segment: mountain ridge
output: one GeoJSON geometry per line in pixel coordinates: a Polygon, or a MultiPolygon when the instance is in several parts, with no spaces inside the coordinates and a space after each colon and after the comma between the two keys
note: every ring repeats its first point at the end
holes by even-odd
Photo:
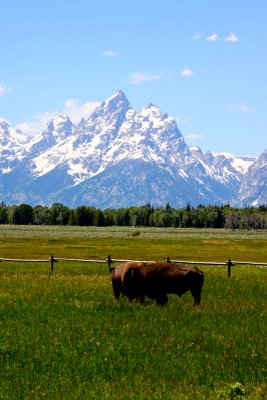
{"type": "Polygon", "coordinates": [[[124,93],[120,89],[108,99],[101,103],[90,116],[75,126],[67,115],[59,114],[46,124],[43,130],[25,143],[25,135],[21,132],[15,132],[21,138],[6,151],[3,138],[14,135],[14,128],[9,127],[7,123],[0,125],[0,190],[2,201],[10,203],[24,202],[48,205],[60,201],[70,206],[89,204],[99,207],[121,207],[149,203],[157,205],[169,203],[173,206],[183,206],[189,202],[193,205],[202,204],[220,204],[227,203],[246,206],[267,203],[266,184],[266,161],[265,152],[257,159],[245,157],[235,157],[227,153],[222,153],[215,155],[210,152],[203,153],[199,147],[188,147],[174,119],[151,103],[144,107],[138,113],[133,109],[124,93]],[[246,201],[247,180],[257,182],[259,170],[262,178],[258,184],[259,190],[250,193],[246,201]]]}

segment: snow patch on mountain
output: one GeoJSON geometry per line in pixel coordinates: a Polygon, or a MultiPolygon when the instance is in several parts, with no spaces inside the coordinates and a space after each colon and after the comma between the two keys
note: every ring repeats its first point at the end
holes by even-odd
{"type": "Polygon", "coordinates": [[[225,157],[225,159],[229,160],[230,163],[233,168],[237,171],[242,174],[246,174],[250,166],[255,162],[255,158],[249,157],[238,157],[226,152],[221,152],[223,153],[214,153],[212,154],[216,157],[225,157]]]}

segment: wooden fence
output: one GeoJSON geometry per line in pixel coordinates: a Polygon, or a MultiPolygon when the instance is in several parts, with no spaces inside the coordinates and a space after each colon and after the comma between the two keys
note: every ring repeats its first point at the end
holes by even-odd
{"type": "MultiPolygon", "coordinates": [[[[21,262],[28,263],[26,262],[35,263],[50,263],[50,268],[52,273],[54,270],[54,264],[60,261],[65,262],[95,263],[107,264],[110,272],[114,269],[110,266],[114,263],[131,261],[136,262],[142,262],[151,263],[155,261],[133,260],[117,259],[113,259],[110,255],[104,260],[81,259],[67,258],[55,258],[52,254],[49,259],[43,259],[39,260],[33,259],[20,259],[4,258],[0,258],[0,262],[4,261],[9,262],[21,262]]],[[[231,276],[232,266],[239,265],[245,265],[262,266],[267,267],[267,263],[249,262],[245,262],[233,261],[229,259],[225,262],[201,262],[197,261],[177,260],[171,260],[169,257],[164,261],[179,264],[187,264],[211,266],[227,266],[227,272],[229,279],[231,276]]]]}

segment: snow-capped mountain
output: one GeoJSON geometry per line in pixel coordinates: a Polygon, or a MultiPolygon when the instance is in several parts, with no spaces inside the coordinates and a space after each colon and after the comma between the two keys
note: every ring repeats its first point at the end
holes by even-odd
{"type": "Polygon", "coordinates": [[[28,154],[31,158],[32,157],[39,154],[44,152],[55,145],[59,143],[69,136],[73,133],[74,126],[68,116],[62,114],[58,114],[45,126],[44,130],[35,136],[25,147],[25,158],[28,154]]]}
{"type": "MultiPolygon", "coordinates": [[[[66,115],[57,115],[47,124],[43,131],[30,140],[16,130],[17,137],[11,154],[6,154],[1,146],[1,160],[7,162],[0,170],[0,191],[2,200],[11,203],[25,202],[31,204],[45,204],[50,205],[54,202],[60,202],[73,207],[83,204],[87,204],[102,208],[113,208],[144,204],[148,202],[154,205],[170,204],[175,207],[191,204],[216,204],[231,203],[232,199],[237,199],[239,190],[254,164],[254,159],[238,157],[223,153],[215,155],[209,152],[203,154],[200,148],[188,147],[173,118],[164,113],[155,105],[149,104],[139,112],[134,111],[122,90],[118,92],[102,103],[89,118],[74,126],[66,115]]],[[[16,136],[14,130],[5,128],[6,146],[11,145],[11,136],[16,136]]],[[[267,202],[266,191],[261,200],[267,202]]]]}
{"type": "Polygon", "coordinates": [[[233,203],[240,206],[245,206],[249,205],[256,206],[267,203],[267,148],[262,154],[249,168],[247,173],[241,183],[239,191],[233,203]]]}
{"type": "Polygon", "coordinates": [[[237,186],[243,181],[244,177],[248,171],[249,167],[254,163],[255,159],[248,157],[236,157],[229,153],[215,153],[213,154],[208,151],[204,155],[199,147],[190,147],[191,151],[196,158],[202,163],[206,171],[219,181],[228,186],[232,191],[236,191],[237,186]]]}
{"type": "Polygon", "coordinates": [[[5,121],[0,121],[0,174],[9,173],[12,169],[12,165],[19,161],[22,157],[23,148],[29,139],[22,131],[13,128],[5,121]]]}

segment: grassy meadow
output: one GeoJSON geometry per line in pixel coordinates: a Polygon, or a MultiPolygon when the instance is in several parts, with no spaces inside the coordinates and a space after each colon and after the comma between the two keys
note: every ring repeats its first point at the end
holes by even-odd
{"type": "MultiPolygon", "coordinates": [[[[169,296],[169,303],[162,307],[147,299],[145,304],[129,303],[125,300],[114,301],[109,271],[106,264],[88,264],[80,262],[57,262],[51,274],[49,263],[34,263],[26,262],[14,263],[2,261],[0,265],[0,399],[120,399],[204,400],[209,399],[267,399],[266,353],[267,301],[267,268],[258,266],[235,266],[232,270],[232,277],[228,280],[226,267],[200,266],[205,275],[201,306],[194,308],[191,293],[186,293],[180,300],[176,295],[169,296]]],[[[52,254],[56,257],[104,260],[108,254],[115,258],[154,260],[163,260],[167,257],[184,260],[225,262],[228,258],[236,261],[267,262],[267,232],[230,232],[222,230],[215,230],[132,228],[95,228],[15,226],[0,226],[0,258],[48,259],[52,254]]]]}

